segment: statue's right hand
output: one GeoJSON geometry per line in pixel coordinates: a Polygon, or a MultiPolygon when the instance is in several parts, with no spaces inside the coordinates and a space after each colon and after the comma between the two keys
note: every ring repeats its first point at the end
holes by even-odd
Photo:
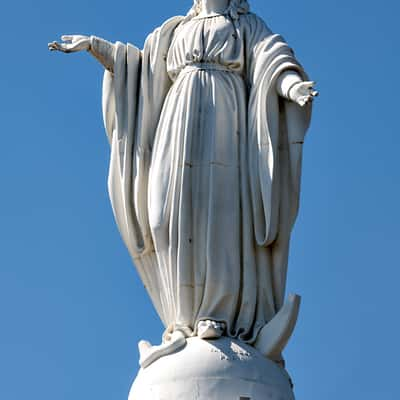
{"type": "Polygon", "coordinates": [[[85,50],[90,50],[90,37],[82,35],[63,35],[61,38],[63,42],[59,43],[55,41],[48,44],[49,51],[59,51],[67,53],[80,51],[85,50]]]}

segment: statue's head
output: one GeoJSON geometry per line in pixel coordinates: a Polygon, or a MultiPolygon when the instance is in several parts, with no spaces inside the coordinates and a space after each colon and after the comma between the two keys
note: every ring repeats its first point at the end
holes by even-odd
{"type": "MultiPolygon", "coordinates": [[[[230,0],[228,8],[226,13],[230,14],[233,19],[238,19],[239,14],[246,14],[249,10],[250,9],[249,4],[247,0],[230,0]]],[[[202,0],[194,0],[194,2],[193,7],[189,10],[188,15],[189,18],[198,15],[202,10],[202,0]]]]}

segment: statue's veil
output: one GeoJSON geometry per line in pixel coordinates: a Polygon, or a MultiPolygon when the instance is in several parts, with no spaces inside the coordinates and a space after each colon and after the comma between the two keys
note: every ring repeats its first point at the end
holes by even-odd
{"type": "MultiPolygon", "coordinates": [[[[239,14],[245,14],[251,9],[247,0],[230,0],[229,6],[228,7],[226,11],[233,19],[238,19],[239,14]]],[[[201,0],[194,0],[193,6],[192,7],[187,14],[187,19],[191,19],[197,15],[201,12],[201,0]]]]}

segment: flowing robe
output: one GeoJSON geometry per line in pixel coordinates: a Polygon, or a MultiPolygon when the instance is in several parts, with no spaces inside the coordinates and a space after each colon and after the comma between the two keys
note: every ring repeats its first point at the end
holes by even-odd
{"type": "Polygon", "coordinates": [[[164,325],[171,331],[178,329],[195,334],[197,321],[207,319],[223,322],[227,325],[227,334],[252,343],[260,330],[282,306],[284,296],[290,233],[298,211],[302,143],[310,120],[310,105],[302,108],[277,95],[276,82],[282,71],[295,70],[306,80],[304,71],[294,57],[293,52],[279,35],[274,35],[258,17],[250,13],[241,15],[237,22],[225,15],[202,18],[196,17],[187,22],[177,17],[168,21],[149,36],[142,51],[130,45],[115,44],[113,73],[106,71],[103,86],[103,111],[106,128],[111,144],[109,191],[116,222],[142,280],[164,325]]]}

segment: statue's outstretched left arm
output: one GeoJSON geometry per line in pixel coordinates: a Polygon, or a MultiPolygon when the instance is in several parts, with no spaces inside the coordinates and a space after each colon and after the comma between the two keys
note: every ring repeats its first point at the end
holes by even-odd
{"type": "Polygon", "coordinates": [[[318,91],[314,90],[315,82],[311,81],[304,81],[297,72],[291,70],[287,70],[281,74],[277,81],[277,90],[279,94],[283,97],[288,99],[302,106],[303,106],[311,102],[318,95],[318,91]]]}
{"type": "Polygon", "coordinates": [[[87,51],[93,55],[105,68],[111,72],[113,72],[115,46],[106,40],[94,36],[76,35],[63,35],[61,38],[63,42],[59,43],[54,41],[48,44],[49,51],[59,51],[67,53],[82,51],[87,51]]]}

